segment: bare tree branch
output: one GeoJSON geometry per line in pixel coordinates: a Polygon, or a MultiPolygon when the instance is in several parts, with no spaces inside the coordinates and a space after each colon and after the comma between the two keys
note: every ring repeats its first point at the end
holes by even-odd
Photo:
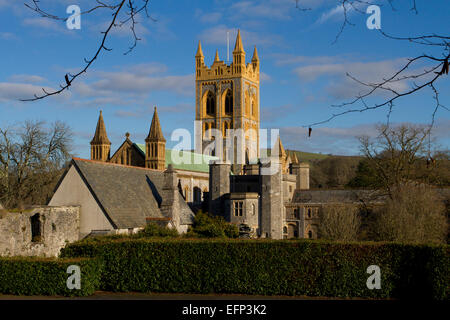
{"type": "MultiPolygon", "coordinates": [[[[136,16],[143,11],[147,17],[155,21],[148,13],[148,5],[150,0],[142,0],[142,5],[136,8],[135,1],[131,0],[121,0],[114,3],[116,4],[107,4],[99,0],[96,0],[97,5],[81,13],[82,14],[88,14],[99,9],[108,9],[113,11],[111,21],[105,31],[101,32],[103,34],[101,42],[97,50],[91,59],[84,59],[85,67],[75,74],[66,74],[64,77],[65,83],[59,85],[60,89],[50,92],[42,88],[43,94],[41,95],[34,94],[34,98],[20,99],[20,101],[34,101],[46,98],[50,96],[56,95],[68,90],[72,83],[74,81],[81,75],[86,72],[102,51],[111,51],[111,48],[106,47],[105,43],[113,27],[120,27],[129,22],[134,41],[132,45],[124,54],[129,54],[137,45],[137,41],[141,40],[136,33],[135,26],[137,23],[136,16]],[[129,16],[122,21],[116,22],[120,13],[123,9],[124,5],[127,2],[128,11],[125,13],[129,16]]],[[[42,17],[57,20],[66,21],[68,18],[61,17],[48,13],[40,8],[39,4],[39,0],[32,0],[33,4],[25,4],[25,6],[41,15],[42,17]]]]}

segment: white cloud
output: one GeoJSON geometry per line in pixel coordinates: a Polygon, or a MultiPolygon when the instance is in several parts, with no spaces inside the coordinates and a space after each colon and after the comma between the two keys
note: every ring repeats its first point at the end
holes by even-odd
{"type": "Polygon", "coordinates": [[[46,81],[46,79],[40,76],[36,75],[29,75],[23,74],[19,74],[17,75],[13,75],[9,77],[9,81],[14,82],[36,83],[41,83],[46,81]]]}
{"type": "Polygon", "coordinates": [[[267,74],[263,72],[260,72],[260,81],[263,82],[270,82],[272,80],[270,76],[267,74]]]}
{"type": "Polygon", "coordinates": [[[63,32],[69,34],[69,30],[66,27],[66,26],[65,22],[58,21],[46,18],[41,17],[38,17],[34,18],[26,18],[22,21],[23,25],[41,29],[50,30],[59,32],[63,32]]]}
{"type": "Polygon", "coordinates": [[[196,9],[194,16],[201,22],[204,23],[218,23],[222,17],[222,13],[218,12],[204,12],[204,11],[200,9],[196,9]]]}
{"type": "MultiPolygon", "coordinates": [[[[397,59],[368,62],[344,62],[330,63],[314,64],[297,67],[294,72],[302,82],[313,82],[321,78],[326,77],[323,82],[329,94],[334,97],[339,99],[353,97],[367,91],[368,87],[358,83],[346,75],[348,74],[360,81],[367,83],[375,83],[380,82],[384,79],[389,77],[399,70],[406,61],[403,57],[397,59]]],[[[410,87],[407,81],[397,81],[384,86],[400,92],[405,90],[410,87]]],[[[377,90],[376,94],[380,93],[384,95],[389,93],[385,90],[377,90]]],[[[412,70],[406,74],[411,74],[412,70]]]]}
{"type": "MultiPolygon", "coordinates": [[[[38,94],[42,93],[42,87],[30,84],[6,82],[0,82],[0,102],[11,101],[17,101],[21,99],[32,98],[34,94],[38,94]]],[[[53,91],[53,89],[48,87],[43,87],[47,91],[53,91]]]]}
{"type": "Polygon", "coordinates": [[[329,20],[334,18],[339,17],[343,18],[344,12],[344,5],[347,12],[348,13],[352,10],[351,6],[347,4],[343,5],[339,4],[333,8],[328,10],[322,14],[318,20],[316,22],[317,24],[321,24],[329,20]]]}
{"type": "Polygon", "coordinates": [[[275,61],[275,65],[280,66],[292,64],[301,64],[305,63],[312,64],[320,64],[331,63],[335,62],[338,58],[334,56],[317,56],[313,57],[309,56],[294,55],[288,54],[272,54],[271,56],[275,61]]]}
{"type": "Polygon", "coordinates": [[[16,35],[12,33],[8,32],[0,32],[0,39],[5,40],[12,40],[16,38],[16,35]]]}
{"type": "Polygon", "coordinates": [[[231,5],[230,10],[235,18],[250,17],[284,20],[291,19],[291,15],[295,10],[295,1],[289,0],[264,0],[262,1],[242,1],[235,3],[231,5]]]}
{"type": "MultiPolygon", "coordinates": [[[[120,109],[122,110],[118,110],[113,114],[119,117],[123,117],[140,118],[152,116],[154,111],[154,106],[145,106],[145,107],[126,110],[120,109]]],[[[168,113],[172,114],[177,113],[179,114],[186,113],[190,115],[195,111],[194,105],[184,103],[180,103],[172,106],[157,106],[158,114],[164,113],[168,113]]]]}
{"type": "MultiPolygon", "coordinates": [[[[360,144],[357,137],[366,136],[373,138],[378,135],[376,127],[377,123],[369,123],[346,127],[313,127],[311,137],[308,137],[308,129],[301,127],[284,127],[280,128],[280,134],[284,145],[287,148],[309,152],[319,152],[325,154],[331,153],[337,155],[355,155],[359,154],[359,148],[360,144]]],[[[432,132],[433,137],[437,139],[438,143],[441,141],[448,140],[448,128],[450,124],[450,119],[438,119],[436,122],[432,132]]],[[[404,123],[390,123],[392,127],[402,124],[412,124],[406,122],[404,123]]],[[[416,123],[413,125],[428,125],[423,123],[421,124],[416,123]]]]}
{"type": "Polygon", "coordinates": [[[154,92],[169,92],[184,96],[192,96],[194,93],[194,74],[182,75],[173,75],[167,74],[167,68],[165,65],[156,63],[149,63],[127,66],[123,66],[119,68],[114,67],[110,68],[115,71],[97,71],[93,72],[82,82],[74,82],[72,86],[72,90],[83,98],[107,99],[103,103],[114,104],[129,104],[131,98],[142,102],[145,97],[154,92]]]}

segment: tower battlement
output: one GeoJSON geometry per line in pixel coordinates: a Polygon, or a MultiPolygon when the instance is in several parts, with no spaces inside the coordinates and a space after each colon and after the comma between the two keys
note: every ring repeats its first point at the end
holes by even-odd
{"type": "Polygon", "coordinates": [[[229,64],[225,63],[224,61],[220,60],[218,51],[217,51],[212,65],[209,68],[204,61],[204,56],[202,51],[201,42],[199,41],[196,57],[196,80],[213,80],[222,79],[225,77],[244,77],[259,84],[259,60],[256,47],[254,49],[253,56],[250,63],[245,63],[245,52],[242,43],[239,29],[238,32],[235,48],[233,52],[233,61],[229,64]]]}

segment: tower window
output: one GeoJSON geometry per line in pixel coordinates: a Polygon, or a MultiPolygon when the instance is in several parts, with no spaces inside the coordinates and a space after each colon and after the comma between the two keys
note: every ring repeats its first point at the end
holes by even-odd
{"type": "Polygon", "coordinates": [[[225,113],[229,114],[233,113],[233,98],[232,91],[230,90],[228,90],[225,97],[225,113]]]}
{"type": "Polygon", "coordinates": [[[206,108],[206,113],[209,115],[214,115],[215,113],[215,104],[216,106],[215,98],[212,92],[209,91],[207,95],[206,108]]]}
{"type": "Polygon", "coordinates": [[[234,203],[234,215],[236,216],[240,216],[244,215],[242,213],[243,202],[241,201],[237,201],[235,202],[234,203]]]}
{"type": "Polygon", "coordinates": [[[308,233],[308,238],[310,238],[310,240],[313,236],[313,234],[311,230],[309,230],[308,233]]]}

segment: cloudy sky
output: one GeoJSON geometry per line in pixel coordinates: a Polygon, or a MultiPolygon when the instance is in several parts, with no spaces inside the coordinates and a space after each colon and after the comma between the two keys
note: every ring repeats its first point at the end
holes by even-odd
{"type": "MultiPolygon", "coordinates": [[[[211,65],[217,48],[221,59],[226,60],[226,38],[229,31],[232,48],[238,27],[241,31],[248,62],[256,45],[261,61],[261,128],[279,128],[286,148],[315,152],[339,154],[355,154],[359,151],[356,136],[375,133],[375,125],[386,121],[387,109],[345,115],[313,128],[312,138],[306,138],[306,126],[326,119],[340,110],[332,106],[351,100],[366,89],[348,77],[347,73],[363,81],[375,82],[393,74],[407,59],[423,53],[440,54],[427,47],[386,39],[377,31],[367,29],[365,7],[359,8],[362,13],[350,10],[348,15],[351,23],[335,42],[343,20],[342,10],[335,0],[299,0],[299,5],[312,10],[302,11],[297,9],[295,0],[206,1],[202,0],[152,0],[149,7],[150,19],[140,15],[136,31],[141,40],[130,54],[124,55],[134,40],[127,26],[114,29],[105,45],[113,51],[102,53],[86,74],[79,78],[66,93],[35,102],[21,102],[17,100],[42,93],[42,88],[50,90],[58,87],[67,72],[74,73],[85,65],[82,59],[92,57],[111,16],[107,11],[81,16],[81,30],[68,30],[64,21],[44,19],[23,5],[30,0],[15,1],[0,0],[0,127],[14,126],[24,120],[66,121],[75,133],[74,154],[83,157],[89,157],[89,142],[94,132],[99,110],[103,110],[108,134],[115,150],[123,140],[127,130],[135,142],[142,143],[149,129],[153,107],[157,104],[164,133],[170,147],[176,143],[169,140],[173,129],[184,128],[193,131],[195,93],[194,88],[194,58],[198,41],[201,40],[206,63],[211,65]]],[[[393,1],[395,11],[382,0],[374,2],[381,5],[381,29],[396,36],[410,36],[435,33],[448,34],[450,4],[448,0],[417,0],[418,14],[410,10],[410,0],[393,1]]],[[[419,94],[398,100],[391,113],[390,123],[429,124],[435,103],[431,90],[427,89],[419,94]]],[[[78,4],[82,11],[92,8],[93,0],[40,0],[40,7],[58,16],[68,16],[66,9],[69,5],[78,4]]],[[[444,148],[450,147],[450,112],[440,108],[437,113],[434,134],[444,148]]],[[[444,76],[436,85],[443,105],[450,106],[450,80],[444,76]]],[[[366,103],[379,103],[387,98],[386,94],[376,94],[366,103]]],[[[400,81],[394,85],[396,90],[404,91],[414,84],[400,81]]],[[[427,65],[417,65],[408,72],[421,71],[427,65]]]]}

